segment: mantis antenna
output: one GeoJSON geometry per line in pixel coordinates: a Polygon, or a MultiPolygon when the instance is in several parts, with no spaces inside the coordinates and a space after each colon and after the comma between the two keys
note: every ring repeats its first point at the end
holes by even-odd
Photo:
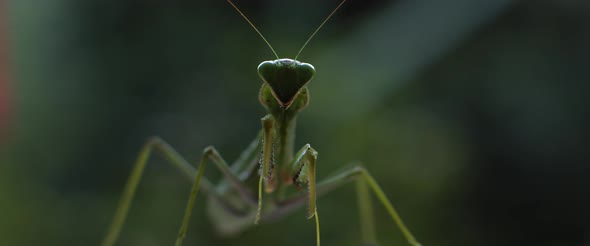
{"type": "Polygon", "coordinates": [[[294,60],[297,60],[298,57],[302,51],[306,46],[309,42],[323,26],[337,11],[346,1],[347,0],[343,0],[328,16],[320,25],[312,34],[307,40],[301,48],[295,57],[294,60]]]}
{"type": "Polygon", "coordinates": [[[227,0],[227,1],[251,26],[259,35],[269,47],[278,60],[280,58],[271,45],[258,29],[255,26],[239,9],[231,0],[227,0]]]}

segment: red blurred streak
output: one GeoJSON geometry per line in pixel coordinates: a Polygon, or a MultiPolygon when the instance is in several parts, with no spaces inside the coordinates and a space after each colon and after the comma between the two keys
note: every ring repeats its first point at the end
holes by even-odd
{"type": "Polygon", "coordinates": [[[9,100],[9,82],[8,67],[8,40],[7,15],[8,7],[7,1],[0,0],[0,65],[0,144],[5,143],[6,133],[9,122],[9,113],[10,109],[9,100]]]}

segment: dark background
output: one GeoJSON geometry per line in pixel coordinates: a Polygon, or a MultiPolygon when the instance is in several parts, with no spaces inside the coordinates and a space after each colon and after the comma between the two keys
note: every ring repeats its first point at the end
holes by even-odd
{"type": "MultiPolygon", "coordinates": [[[[590,110],[588,97],[590,77],[590,4],[586,1],[565,0],[519,1],[497,0],[405,1],[349,0],[302,53],[299,60],[314,64],[318,74],[310,84],[311,104],[299,117],[297,146],[310,142],[320,153],[318,173],[321,179],[353,160],[363,160],[397,208],[422,245],[526,245],[545,246],[590,245],[590,110]]],[[[167,140],[189,160],[196,163],[203,147],[214,144],[228,160],[233,160],[254,137],[265,112],[256,99],[260,83],[255,69],[259,62],[274,58],[264,43],[224,0],[193,1],[13,0],[5,4],[3,19],[7,27],[9,83],[1,87],[1,103],[11,117],[0,117],[0,185],[0,245],[97,245],[104,235],[137,151],[149,136],[157,135],[167,140]]],[[[170,245],[174,241],[191,184],[159,157],[152,157],[118,245],[170,245]]],[[[315,28],[339,1],[235,1],[263,32],[281,56],[292,57],[315,28]]],[[[199,199],[185,245],[314,245],[314,222],[305,218],[305,208],[275,224],[260,225],[234,238],[223,238],[215,234],[206,215],[204,199],[199,199]]],[[[359,245],[360,239],[354,187],[350,184],[317,201],[322,220],[322,245],[359,245]]],[[[381,245],[405,245],[401,235],[382,207],[374,202],[381,245]]],[[[210,167],[206,175],[215,180],[220,174],[210,167]]]]}

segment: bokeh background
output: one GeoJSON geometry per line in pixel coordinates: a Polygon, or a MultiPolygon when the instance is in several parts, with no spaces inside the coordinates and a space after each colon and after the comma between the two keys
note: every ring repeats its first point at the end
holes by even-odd
{"type": "MultiPolygon", "coordinates": [[[[590,245],[590,61],[590,5],[588,1],[562,0],[519,1],[499,0],[401,1],[349,0],[302,53],[300,60],[314,64],[318,73],[311,85],[311,106],[299,115],[297,146],[310,142],[320,152],[318,174],[324,178],[353,160],[362,160],[392,199],[411,230],[424,245],[524,245],[547,246],[590,245]]],[[[255,69],[259,62],[274,58],[260,38],[225,1],[89,0],[10,0],[1,2],[0,38],[0,245],[98,245],[105,232],[138,149],[150,135],[162,136],[190,161],[195,162],[206,145],[215,145],[229,161],[235,159],[260,128],[259,118],[266,114],[256,99],[260,83],[255,69]]],[[[174,241],[191,184],[157,155],[151,159],[119,245],[170,245],[174,241]]],[[[339,1],[236,0],[236,4],[255,22],[281,56],[292,57],[313,30],[339,1]]],[[[185,245],[314,245],[314,222],[305,219],[305,208],[279,222],[255,227],[233,239],[216,235],[206,215],[204,199],[199,199],[185,245]]],[[[359,245],[360,239],[354,185],[348,185],[319,200],[323,245],[359,245]]],[[[375,203],[381,245],[405,245],[400,233],[382,208],[375,203]]],[[[210,167],[207,176],[217,180],[219,173],[210,167]]]]}

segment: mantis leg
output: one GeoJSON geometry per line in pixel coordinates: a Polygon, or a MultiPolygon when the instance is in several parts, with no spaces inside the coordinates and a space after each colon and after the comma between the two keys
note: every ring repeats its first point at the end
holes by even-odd
{"type": "MultiPolygon", "coordinates": [[[[375,229],[371,203],[369,195],[369,187],[374,193],[378,199],[388,212],[390,216],[400,229],[408,243],[413,246],[419,246],[421,245],[414,237],[406,226],[388,198],[375,180],[365,168],[360,165],[357,165],[352,168],[338,173],[323,181],[318,184],[315,190],[318,196],[322,196],[335,189],[351,181],[357,181],[356,185],[358,196],[358,201],[360,213],[361,231],[363,245],[377,245],[375,233],[375,229]]],[[[279,218],[304,205],[307,198],[303,196],[296,196],[286,200],[281,204],[281,208],[277,210],[274,214],[268,217],[269,220],[279,218]]],[[[311,204],[312,201],[311,196],[308,202],[311,204]]]]}
{"type": "MultiPolygon", "coordinates": [[[[256,138],[252,140],[252,141],[244,151],[240,155],[230,166],[231,172],[238,176],[239,180],[244,181],[249,178],[252,174],[254,169],[258,166],[260,157],[260,152],[262,137],[262,131],[260,131],[256,138]]],[[[216,191],[220,191],[224,189],[228,184],[231,181],[227,179],[222,179],[217,185],[216,191]]],[[[191,180],[195,180],[192,177],[191,180]]]]}
{"type": "Polygon", "coordinates": [[[316,190],[316,164],[318,152],[313,149],[309,144],[307,144],[296,153],[293,160],[290,165],[294,184],[299,188],[300,188],[301,183],[306,183],[308,187],[308,211],[307,215],[308,219],[315,217],[316,229],[316,241],[317,246],[320,246],[320,232],[319,219],[317,211],[316,200],[317,195],[316,190]]]}
{"type": "Polygon", "coordinates": [[[239,176],[240,180],[244,180],[248,178],[251,174],[255,167],[259,164],[261,140],[262,140],[262,132],[261,130],[257,136],[240,155],[236,161],[231,165],[231,171],[239,176]]]}
{"type": "Polygon", "coordinates": [[[415,238],[406,226],[392,204],[376,181],[364,167],[358,165],[347,171],[342,172],[323,182],[320,186],[327,188],[338,186],[349,180],[356,180],[357,184],[358,202],[360,211],[362,236],[365,245],[377,245],[376,240],[372,208],[368,192],[369,188],[374,192],[378,199],[388,212],[390,216],[400,229],[408,243],[413,246],[420,246],[421,244],[417,242],[415,238]]]}
{"type": "Polygon", "coordinates": [[[421,245],[411,233],[404,223],[392,204],[392,203],[385,194],[382,189],[376,181],[366,169],[360,166],[356,166],[353,171],[357,176],[357,191],[359,192],[358,196],[360,208],[367,211],[360,211],[362,225],[365,231],[363,233],[364,240],[376,243],[373,218],[371,205],[368,193],[368,187],[370,187],[378,199],[388,212],[392,219],[398,226],[409,244],[415,246],[419,246],[421,245]],[[367,217],[371,215],[371,218],[367,217]]]}
{"type": "Polygon", "coordinates": [[[271,182],[274,163],[273,154],[273,146],[274,130],[274,120],[271,115],[267,115],[261,118],[262,130],[262,136],[263,140],[262,155],[260,162],[261,166],[261,170],[258,189],[258,206],[256,215],[254,223],[258,224],[261,218],[262,198],[262,192],[263,184],[266,185],[267,190],[271,191],[273,188],[269,186],[269,182],[271,182]]]}
{"type": "Polygon", "coordinates": [[[231,168],[225,161],[213,146],[209,146],[204,149],[198,172],[192,188],[190,194],[185,211],[185,215],[175,244],[177,246],[181,246],[186,235],[189,222],[199,188],[199,185],[204,172],[207,160],[211,160],[225,176],[238,192],[241,195],[242,199],[252,205],[256,203],[252,195],[247,188],[239,178],[231,172],[231,168]]]}
{"type": "MultiPolygon", "coordinates": [[[[221,171],[228,179],[233,186],[240,194],[245,202],[255,203],[254,199],[242,182],[231,170],[215,149],[211,147],[206,148],[198,171],[193,167],[168,144],[159,137],[153,137],[143,146],[137,158],[130,176],[127,181],[123,194],[108,232],[101,245],[104,246],[113,246],[119,235],[128,213],[129,208],[135,194],[142,175],[152,150],[157,150],[162,153],[168,162],[177,168],[190,179],[195,181],[189,202],[193,199],[194,206],[194,196],[196,197],[196,189],[201,189],[209,195],[221,201],[225,201],[223,197],[217,193],[210,181],[202,177],[205,160],[210,157],[217,165],[221,171]]],[[[183,227],[186,231],[187,222],[183,222],[183,227]]],[[[187,216],[185,213],[185,221],[187,216]]]]}

